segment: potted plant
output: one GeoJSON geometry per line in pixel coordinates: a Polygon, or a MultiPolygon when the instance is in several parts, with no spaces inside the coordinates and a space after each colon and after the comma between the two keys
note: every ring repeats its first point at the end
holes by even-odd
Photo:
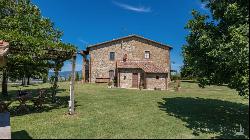
{"type": "Polygon", "coordinates": [[[176,90],[176,91],[180,91],[181,86],[180,85],[180,80],[176,80],[176,88],[175,86],[176,90]]]}
{"type": "Polygon", "coordinates": [[[0,119],[1,117],[0,122],[0,139],[9,139],[11,138],[10,123],[10,114],[8,109],[9,105],[13,102],[4,103],[6,102],[0,101],[0,119]]]}
{"type": "Polygon", "coordinates": [[[143,88],[144,87],[142,82],[140,82],[139,85],[139,89],[142,90],[143,88]]]}
{"type": "Polygon", "coordinates": [[[112,87],[113,89],[116,85],[116,81],[115,77],[112,81],[112,87]]]}
{"type": "Polygon", "coordinates": [[[108,88],[112,88],[112,84],[113,85],[111,80],[110,82],[109,80],[108,84],[108,88]]]}

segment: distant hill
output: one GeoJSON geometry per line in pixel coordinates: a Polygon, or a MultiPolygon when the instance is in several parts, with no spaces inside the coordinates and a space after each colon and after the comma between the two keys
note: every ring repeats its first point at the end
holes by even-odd
{"type": "MultiPolygon", "coordinates": [[[[64,78],[68,79],[71,74],[71,71],[63,71],[58,73],[60,74],[59,75],[60,77],[64,77],[64,78]]],[[[54,76],[54,72],[49,72],[48,77],[50,78],[53,74],[54,76]]],[[[78,72],[79,76],[81,77],[82,72],[80,71],[75,71],[78,72]]]]}

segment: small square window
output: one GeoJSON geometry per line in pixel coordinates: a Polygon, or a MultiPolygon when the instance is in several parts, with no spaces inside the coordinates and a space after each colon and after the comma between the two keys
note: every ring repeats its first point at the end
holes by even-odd
{"type": "Polygon", "coordinates": [[[150,51],[145,51],[145,59],[149,59],[150,57],[150,51]]]}
{"type": "Polygon", "coordinates": [[[156,76],[157,81],[159,78],[159,76],[156,76]]]}
{"type": "Polygon", "coordinates": [[[110,52],[109,59],[113,61],[114,59],[115,61],[115,52],[110,52]]]}

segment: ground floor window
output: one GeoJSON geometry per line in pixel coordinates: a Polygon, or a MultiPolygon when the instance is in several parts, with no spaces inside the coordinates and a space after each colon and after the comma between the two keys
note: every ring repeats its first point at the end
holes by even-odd
{"type": "Polygon", "coordinates": [[[157,81],[159,78],[158,74],[156,77],[157,81]]]}

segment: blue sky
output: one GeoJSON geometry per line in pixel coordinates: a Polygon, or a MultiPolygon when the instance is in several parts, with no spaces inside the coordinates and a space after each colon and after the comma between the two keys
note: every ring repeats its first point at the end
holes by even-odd
{"type": "MultiPolygon", "coordinates": [[[[31,1],[40,8],[43,16],[48,17],[55,23],[55,26],[64,32],[62,39],[65,42],[73,44],[78,47],[79,50],[85,49],[87,45],[89,45],[110,40],[131,34],[137,34],[156,41],[170,45],[174,48],[171,52],[172,69],[179,70],[183,62],[183,58],[181,55],[181,48],[185,43],[185,36],[189,33],[184,28],[188,20],[192,18],[191,13],[192,9],[195,9],[203,13],[209,12],[204,7],[200,0],[33,0],[31,1]]],[[[69,61],[66,61],[61,71],[67,71],[71,70],[71,65],[69,61]]],[[[77,60],[76,70],[81,70],[82,58],[78,55],[77,60]]]]}

